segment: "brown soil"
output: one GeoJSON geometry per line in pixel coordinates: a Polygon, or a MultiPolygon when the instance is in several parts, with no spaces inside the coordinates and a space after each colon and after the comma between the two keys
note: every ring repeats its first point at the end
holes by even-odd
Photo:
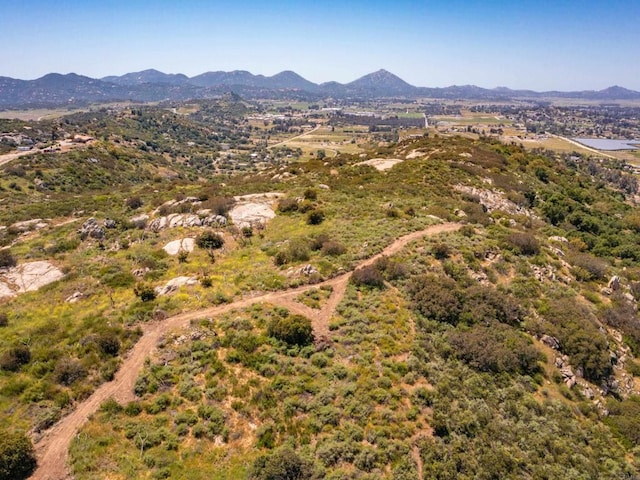
{"type": "MultiPolygon", "coordinates": [[[[100,406],[104,401],[111,397],[121,403],[129,402],[135,399],[133,391],[135,382],[146,358],[153,352],[160,339],[170,331],[187,327],[192,320],[211,317],[258,303],[267,303],[282,306],[294,313],[304,315],[312,320],[316,338],[329,338],[329,321],[337,306],[344,296],[352,271],[315,285],[307,285],[292,289],[248,297],[228,304],[180,314],[163,320],[145,325],[140,339],[123,360],[122,365],[112,381],[103,384],[89,397],[78,405],[76,409],[47,431],[36,445],[38,467],[31,479],[36,480],[63,480],[73,478],[67,469],[68,450],[71,442],[78,430],[100,406]],[[331,295],[321,310],[314,310],[296,301],[296,297],[305,291],[328,284],[334,288],[331,295]]],[[[410,242],[423,237],[457,230],[462,225],[455,223],[446,223],[431,226],[421,231],[415,232],[399,238],[380,253],[362,262],[361,266],[370,265],[384,255],[391,255],[401,250],[410,242]]]]}

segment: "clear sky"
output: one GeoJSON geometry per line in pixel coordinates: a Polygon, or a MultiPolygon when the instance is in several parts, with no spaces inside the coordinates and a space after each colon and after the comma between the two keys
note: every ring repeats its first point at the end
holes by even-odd
{"type": "Polygon", "coordinates": [[[640,91],[640,0],[538,0],[484,1],[339,0],[231,1],[179,0],[0,0],[0,75],[31,80],[50,72],[74,73],[98,77],[154,68],[167,73],[182,73],[191,76],[208,71],[241,69],[270,76],[283,70],[293,70],[309,80],[347,82],[383,67],[414,85],[431,87],[470,84],[490,88],[498,86],[544,90],[601,89],[615,84],[640,91]]]}

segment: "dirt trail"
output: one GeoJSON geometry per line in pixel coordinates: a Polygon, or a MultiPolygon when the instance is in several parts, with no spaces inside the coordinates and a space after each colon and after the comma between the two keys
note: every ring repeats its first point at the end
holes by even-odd
{"type": "MultiPolygon", "coordinates": [[[[306,285],[285,291],[269,293],[241,299],[232,303],[180,314],[161,321],[144,325],[142,336],[123,361],[113,380],[100,386],[89,398],[79,404],[75,410],[61,420],[47,432],[36,445],[36,451],[38,458],[38,467],[31,480],[63,480],[72,478],[67,469],[68,448],[77,431],[100,406],[104,401],[111,397],[122,403],[136,399],[133,391],[136,380],[146,358],[154,351],[160,338],[173,330],[186,328],[192,320],[215,316],[258,303],[269,303],[285,307],[292,312],[306,316],[312,320],[316,337],[329,337],[329,321],[339,303],[343,298],[352,272],[348,272],[316,285],[306,285]],[[333,292],[321,310],[314,310],[296,301],[298,295],[310,289],[322,286],[333,286],[333,292]]],[[[431,226],[421,231],[415,232],[399,238],[380,253],[362,262],[360,266],[370,265],[384,255],[391,255],[400,251],[410,242],[426,236],[455,231],[462,225],[456,223],[445,223],[431,226]]]]}

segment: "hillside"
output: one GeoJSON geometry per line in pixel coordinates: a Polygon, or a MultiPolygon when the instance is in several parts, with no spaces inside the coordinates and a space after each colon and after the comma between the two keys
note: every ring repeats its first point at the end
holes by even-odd
{"type": "MultiPolygon", "coordinates": [[[[636,478],[638,474],[640,316],[640,225],[637,181],[619,162],[542,151],[532,152],[486,139],[426,135],[394,142],[364,141],[358,153],[276,158],[276,147],[261,165],[231,154],[264,135],[244,119],[258,107],[235,96],[194,104],[132,108],[71,115],[54,122],[3,122],[3,130],[27,131],[34,141],[44,142],[48,136],[89,136],[93,139],[68,151],[29,154],[2,165],[0,307],[0,428],[27,432],[34,442],[40,466],[33,478],[64,473],[66,454],[75,479],[124,478],[397,478],[636,478]],[[43,261],[61,273],[57,279],[37,289],[18,284],[28,266],[43,261]]],[[[385,72],[360,83],[397,82],[385,72]]]]}

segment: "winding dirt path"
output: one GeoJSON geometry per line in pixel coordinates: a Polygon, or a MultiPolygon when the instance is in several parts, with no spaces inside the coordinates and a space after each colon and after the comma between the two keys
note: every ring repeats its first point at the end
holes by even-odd
{"type": "MultiPolygon", "coordinates": [[[[329,337],[329,321],[339,303],[344,297],[351,271],[341,275],[316,285],[307,285],[279,292],[273,292],[241,299],[232,303],[180,314],[144,326],[142,336],[123,361],[113,380],[103,384],[89,397],[78,405],[76,409],[51,428],[36,445],[38,468],[30,479],[35,480],[64,480],[73,478],[67,470],[68,450],[71,442],[79,429],[100,406],[104,401],[111,397],[121,403],[132,401],[135,397],[133,391],[136,380],[146,358],[153,352],[162,336],[176,329],[186,328],[192,320],[215,316],[258,303],[269,303],[285,307],[292,312],[306,316],[312,320],[316,338],[329,337]],[[321,310],[315,310],[296,301],[296,297],[307,290],[322,286],[333,286],[333,291],[321,310]]],[[[458,230],[461,225],[457,223],[445,223],[431,226],[423,230],[400,237],[380,253],[362,262],[360,266],[370,265],[384,255],[391,255],[400,251],[410,242],[423,237],[458,230]]]]}

